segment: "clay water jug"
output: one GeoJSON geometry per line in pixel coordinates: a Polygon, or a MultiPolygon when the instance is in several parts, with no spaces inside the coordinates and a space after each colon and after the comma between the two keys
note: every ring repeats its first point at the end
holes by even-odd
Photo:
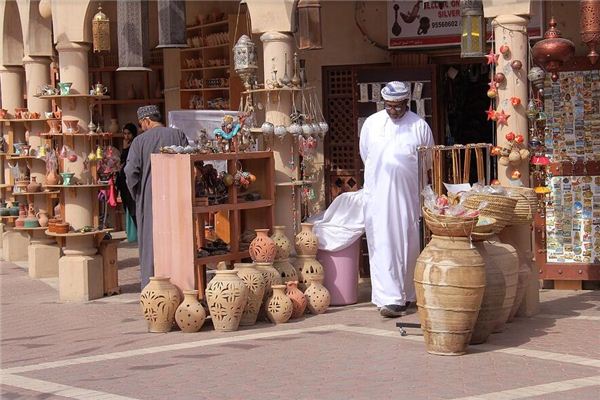
{"type": "Polygon", "coordinates": [[[52,169],[47,173],[46,177],[46,181],[45,184],[48,185],[57,185],[59,181],[59,176],[55,170],[53,169],[52,169]]]}
{"type": "Polygon", "coordinates": [[[175,312],[181,301],[180,295],[176,286],[170,283],[170,277],[150,277],[150,282],[143,289],[140,296],[140,303],[144,317],[147,321],[149,332],[162,333],[169,332],[172,328],[175,318],[175,312]]]}
{"type": "Polygon", "coordinates": [[[293,310],[292,300],[285,294],[286,285],[272,285],[273,295],[269,298],[267,306],[267,316],[274,324],[279,324],[287,322],[291,317],[293,310]]]}
{"type": "Polygon", "coordinates": [[[293,308],[291,319],[295,319],[301,317],[304,313],[306,309],[308,302],[305,295],[297,287],[298,281],[288,281],[286,284],[286,294],[292,302],[293,308]]]}
{"type": "Polygon", "coordinates": [[[313,232],[313,224],[309,223],[301,223],[301,231],[296,235],[295,240],[295,247],[297,255],[309,255],[316,256],[318,249],[318,241],[316,236],[313,232]]]}
{"type": "Polygon", "coordinates": [[[253,325],[255,324],[262,304],[265,291],[265,278],[262,272],[257,269],[255,264],[251,263],[235,263],[234,268],[248,289],[248,300],[242,314],[240,325],[245,326],[253,325]]]}
{"type": "Polygon", "coordinates": [[[175,320],[182,332],[189,333],[198,332],[204,324],[206,317],[206,313],[202,305],[198,299],[198,290],[190,290],[186,291],[183,291],[184,298],[182,303],[178,307],[175,314],[175,320]]]}
{"type": "Polygon", "coordinates": [[[236,270],[216,270],[214,278],[209,283],[206,289],[206,298],[214,328],[219,331],[234,331],[238,329],[244,309],[248,300],[248,290],[242,279],[238,277],[236,270]]]}
{"type": "Polygon", "coordinates": [[[255,229],[256,235],[255,239],[250,243],[249,250],[250,255],[253,261],[258,262],[273,262],[275,259],[276,251],[276,247],[275,243],[268,235],[269,229],[255,229]]]}
{"type": "Polygon", "coordinates": [[[40,209],[36,215],[36,216],[38,219],[39,225],[42,227],[46,227],[48,224],[49,218],[48,220],[47,212],[46,210],[40,209]]]}
{"type": "Polygon", "coordinates": [[[298,286],[300,290],[305,291],[309,285],[310,281],[310,278],[315,277],[320,278],[322,283],[324,276],[324,269],[321,263],[314,256],[310,255],[298,255],[294,262],[294,266],[297,272],[298,276],[298,286]]]}
{"type": "Polygon", "coordinates": [[[276,253],[275,260],[283,260],[289,258],[292,247],[292,243],[285,234],[285,226],[273,226],[273,234],[270,238],[275,242],[276,248],[276,253]]]}
{"type": "Polygon", "coordinates": [[[307,305],[310,312],[315,315],[325,313],[331,302],[331,297],[329,292],[327,288],[322,284],[324,277],[322,276],[311,276],[309,280],[309,286],[306,290],[304,294],[306,297],[308,303],[307,305]]]}

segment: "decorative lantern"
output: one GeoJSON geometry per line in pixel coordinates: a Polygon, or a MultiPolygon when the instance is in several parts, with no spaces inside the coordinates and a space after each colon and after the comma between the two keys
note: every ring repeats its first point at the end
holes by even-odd
{"type": "Polygon", "coordinates": [[[98,7],[98,12],[93,16],[92,25],[93,47],[93,52],[98,52],[105,51],[109,52],[111,50],[110,41],[110,21],[106,15],[102,11],[101,4],[98,7]]]}
{"type": "Polygon", "coordinates": [[[596,47],[600,41],[600,0],[580,0],[580,18],[581,40],[587,45],[589,52],[587,56],[591,63],[594,64],[598,61],[599,55],[596,51],[596,47]]]}
{"type": "Polygon", "coordinates": [[[151,71],[148,67],[149,63],[149,50],[148,45],[149,41],[148,20],[148,6],[149,2],[140,0],[117,1],[117,24],[118,46],[119,67],[116,71],[151,71]]]}
{"type": "Polygon", "coordinates": [[[532,49],[532,54],[536,63],[552,74],[551,77],[553,81],[558,81],[558,71],[562,65],[572,57],[575,51],[575,46],[570,40],[562,38],[560,31],[556,27],[556,20],[552,17],[549,23],[550,27],[544,35],[544,39],[536,43],[532,49]]]}
{"type": "Polygon", "coordinates": [[[542,89],[544,85],[545,74],[544,70],[539,67],[535,66],[530,69],[530,70],[528,74],[528,78],[529,80],[533,85],[536,89],[542,89]]]}
{"type": "Polygon", "coordinates": [[[181,0],[158,0],[157,4],[158,10],[159,45],[156,48],[183,48],[188,47],[186,40],[186,14],[185,1],[181,0]]]}
{"type": "Polygon", "coordinates": [[[299,0],[297,4],[298,14],[298,28],[299,44],[298,48],[302,50],[309,50],[322,49],[322,37],[320,5],[320,0],[299,0]]]}
{"type": "Polygon", "coordinates": [[[258,69],[256,47],[250,38],[246,35],[242,35],[236,44],[233,48],[234,70],[240,77],[244,83],[246,90],[252,89],[252,83],[254,82],[256,73],[258,69]]]}
{"type": "Polygon", "coordinates": [[[460,0],[461,24],[461,58],[476,57],[484,57],[485,33],[485,29],[483,13],[483,4],[481,0],[460,0]]]}

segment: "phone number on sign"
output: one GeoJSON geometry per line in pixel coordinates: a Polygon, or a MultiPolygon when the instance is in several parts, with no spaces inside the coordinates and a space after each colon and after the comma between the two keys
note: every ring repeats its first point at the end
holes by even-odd
{"type": "Polygon", "coordinates": [[[458,27],[459,25],[459,21],[444,21],[442,22],[433,22],[431,25],[433,29],[437,28],[454,27],[458,27]]]}

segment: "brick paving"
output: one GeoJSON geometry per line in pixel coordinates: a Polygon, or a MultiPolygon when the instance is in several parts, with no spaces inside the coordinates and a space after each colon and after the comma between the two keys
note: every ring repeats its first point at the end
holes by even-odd
{"type": "MultiPolygon", "coordinates": [[[[123,243],[119,251],[120,266],[119,277],[123,294],[80,304],[61,304],[52,281],[31,280],[23,267],[3,261],[0,266],[0,380],[0,399],[126,398],[145,399],[278,399],[498,399],[600,399],[600,293],[591,291],[569,292],[542,290],[541,314],[533,318],[518,318],[502,333],[492,335],[486,345],[470,347],[468,355],[459,357],[440,357],[425,353],[420,328],[407,326],[408,337],[401,337],[394,320],[383,319],[369,302],[368,282],[361,285],[361,302],[353,306],[331,308],[325,315],[313,316],[279,326],[263,322],[231,333],[214,332],[209,321],[198,334],[186,334],[176,331],[165,334],[149,334],[139,309],[139,270],[135,245],[123,243]]],[[[418,324],[417,314],[410,314],[402,322],[418,324]]]]}

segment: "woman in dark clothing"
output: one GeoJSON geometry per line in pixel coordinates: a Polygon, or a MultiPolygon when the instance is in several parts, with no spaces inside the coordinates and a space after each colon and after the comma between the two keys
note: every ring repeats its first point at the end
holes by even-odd
{"type": "Polygon", "coordinates": [[[137,129],[136,125],[132,123],[128,123],[123,128],[123,148],[120,155],[121,168],[117,175],[116,185],[118,190],[119,190],[123,206],[128,212],[137,228],[136,213],[136,204],[127,186],[124,170],[128,155],[131,143],[137,135],[137,129]]]}

